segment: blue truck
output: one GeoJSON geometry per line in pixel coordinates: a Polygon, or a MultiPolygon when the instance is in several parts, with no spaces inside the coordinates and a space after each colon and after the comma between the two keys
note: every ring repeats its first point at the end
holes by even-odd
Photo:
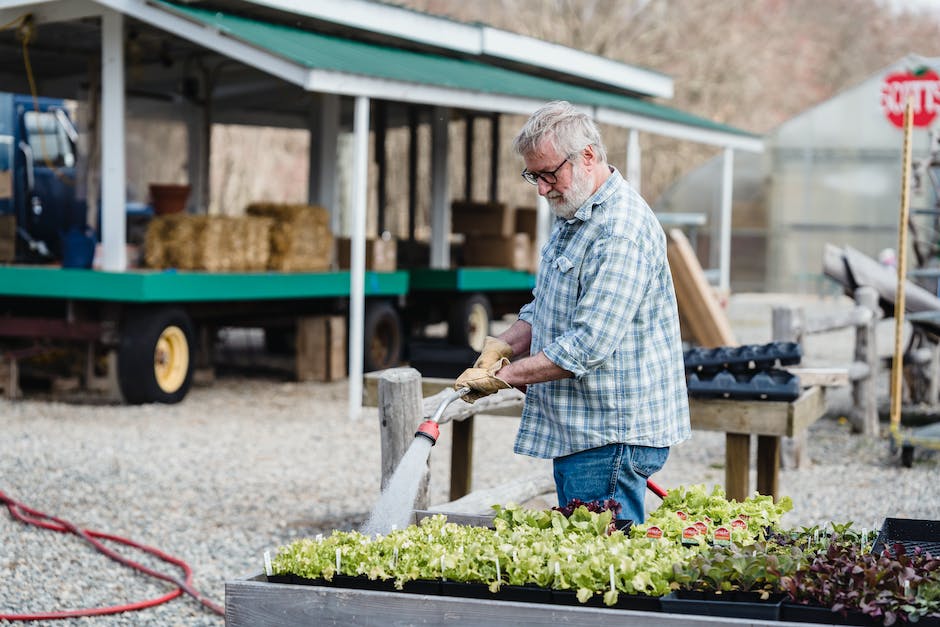
{"type": "Polygon", "coordinates": [[[73,240],[85,232],[87,207],[82,195],[77,193],[76,152],[77,133],[63,101],[58,99],[3,93],[0,97],[0,216],[14,216],[7,221],[15,224],[14,260],[25,262],[61,261],[67,251],[70,232],[73,240]]]}

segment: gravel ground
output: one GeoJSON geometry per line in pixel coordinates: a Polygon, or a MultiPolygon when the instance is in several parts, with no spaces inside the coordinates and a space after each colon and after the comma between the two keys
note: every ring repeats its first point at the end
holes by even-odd
{"type": "MultiPolygon", "coordinates": [[[[179,557],[193,566],[195,587],[220,604],[224,602],[224,582],[261,571],[263,552],[304,536],[357,525],[364,519],[379,493],[379,432],[376,410],[367,408],[360,419],[348,419],[346,404],[347,384],[288,383],[270,378],[226,376],[209,387],[196,387],[181,405],[135,407],[67,404],[40,400],[0,401],[0,490],[31,507],[68,520],[84,528],[124,536],[179,557]]],[[[852,520],[860,527],[878,528],[887,516],[940,519],[940,500],[936,486],[937,459],[931,451],[920,450],[913,469],[903,469],[889,451],[887,440],[852,436],[842,416],[848,403],[844,390],[830,394],[830,415],[812,427],[808,443],[809,466],[780,473],[780,493],[792,496],[795,506],[784,522],[790,526],[852,520]]],[[[135,574],[105,558],[73,536],[28,527],[0,513],[0,614],[37,612],[123,604],[166,594],[170,585],[135,574]]],[[[550,471],[550,462],[514,456],[512,443],[518,419],[480,415],[475,426],[473,485],[486,488],[521,475],[550,471]]],[[[697,431],[691,440],[676,447],[656,481],[665,487],[692,483],[723,484],[724,435],[697,431]]],[[[49,623],[57,625],[222,625],[224,621],[186,597],[139,612],[49,623]]],[[[728,310],[741,342],[769,342],[771,295],[733,296],[728,310]]],[[[808,339],[805,362],[823,365],[846,359],[851,350],[851,335],[833,334],[808,339]]],[[[440,445],[432,451],[431,502],[447,501],[449,427],[444,426],[440,445]]],[[[808,310],[821,311],[850,306],[846,298],[802,299],[808,310]]],[[[176,571],[138,551],[123,549],[128,556],[167,572],[176,571]]]]}

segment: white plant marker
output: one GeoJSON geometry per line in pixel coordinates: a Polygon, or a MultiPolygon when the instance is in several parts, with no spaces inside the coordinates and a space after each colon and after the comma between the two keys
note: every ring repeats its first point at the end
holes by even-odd
{"type": "Polygon", "coordinates": [[[610,586],[611,592],[615,590],[614,565],[610,563],[609,568],[610,582],[610,586]]]}
{"type": "Polygon", "coordinates": [[[336,573],[339,574],[341,565],[341,549],[337,548],[335,552],[335,563],[336,573]]]}
{"type": "Polygon", "coordinates": [[[273,569],[271,560],[271,556],[269,551],[265,551],[263,555],[264,561],[265,572],[267,576],[273,575],[273,569]]]}

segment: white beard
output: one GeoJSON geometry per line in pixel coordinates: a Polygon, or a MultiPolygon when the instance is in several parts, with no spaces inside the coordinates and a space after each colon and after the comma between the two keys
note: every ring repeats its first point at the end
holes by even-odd
{"type": "Polygon", "coordinates": [[[592,187],[593,181],[582,169],[579,164],[573,163],[571,184],[564,195],[553,191],[545,197],[551,209],[556,216],[566,219],[571,219],[586,200],[591,196],[593,191],[592,187]]]}

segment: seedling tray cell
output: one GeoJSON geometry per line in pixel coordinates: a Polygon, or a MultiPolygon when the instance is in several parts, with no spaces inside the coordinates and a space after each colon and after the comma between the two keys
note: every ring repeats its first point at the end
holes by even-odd
{"type": "Polygon", "coordinates": [[[935,557],[940,557],[940,521],[930,520],[895,518],[886,518],[873,547],[873,552],[879,553],[886,548],[890,549],[894,544],[901,543],[909,554],[916,547],[920,547],[935,557]]]}

